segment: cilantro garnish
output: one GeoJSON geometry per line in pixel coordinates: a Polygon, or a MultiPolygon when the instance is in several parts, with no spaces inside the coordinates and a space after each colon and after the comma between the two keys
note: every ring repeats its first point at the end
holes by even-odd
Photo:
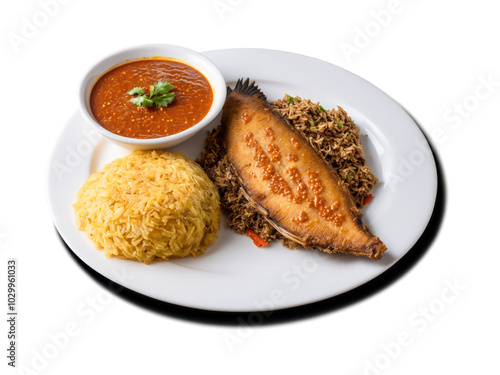
{"type": "Polygon", "coordinates": [[[174,87],[173,85],[165,81],[160,81],[150,86],[150,92],[148,97],[144,91],[141,87],[135,87],[127,93],[130,95],[138,95],[129,100],[135,105],[138,106],[151,107],[154,105],[157,107],[165,107],[169,105],[174,99],[176,93],[169,93],[174,87]]]}

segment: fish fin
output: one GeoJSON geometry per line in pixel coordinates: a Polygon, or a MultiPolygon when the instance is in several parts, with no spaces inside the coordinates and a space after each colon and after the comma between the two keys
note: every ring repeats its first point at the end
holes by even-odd
{"type": "Polygon", "coordinates": [[[239,78],[234,88],[234,89],[227,87],[227,94],[229,95],[233,90],[241,93],[250,96],[254,96],[263,101],[266,102],[267,98],[255,83],[255,81],[250,82],[249,77],[243,82],[243,78],[239,78]]]}
{"type": "Polygon", "coordinates": [[[269,212],[268,210],[264,208],[252,199],[242,184],[240,176],[238,174],[238,177],[240,181],[242,194],[246,198],[250,205],[254,207],[259,213],[265,217],[269,216],[269,212]]]}
{"type": "Polygon", "coordinates": [[[235,171],[238,176],[241,186],[241,190],[245,198],[246,198],[250,205],[254,207],[275,229],[285,237],[297,243],[302,246],[305,246],[305,242],[301,240],[298,236],[296,236],[283,228],[282,228],[269,217],[269,211],[260,205],[254,200],[250,196],[246,190],[241,179],[240,175],[235,171]]]}

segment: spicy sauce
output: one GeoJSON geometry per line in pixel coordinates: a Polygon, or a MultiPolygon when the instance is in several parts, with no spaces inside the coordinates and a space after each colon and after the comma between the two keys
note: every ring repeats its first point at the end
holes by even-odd
{"type": "Polygon", "coordinates": [[[296,153],[292,152],[286,154],[286,159],[291,162],[295,162],[298,161],[298,157],[296,153]]]}
{"type": "Polygon", "coordinates": [[[243,124],[247,124],[250,120],[251,118],[249,114],[245,112],[241,116],[241,120],[243,124]]]}
{"type": "MultiPolygon", "coordinates": [[[[273,161],[279,166],[281,157],[278,145],[274,143],[269,143],[264,149],[250,130],[244,134],[243,139],[252,152],[252,158],[254,166],[260,170],[260,176],[261,180],[268,180],[268,186],[271,193],[286,197],[298,207],[303,204],[313,210],[318,210],[319,216],[331,222],[338,227],[342,226],[345,216],[344,214],[338,212],[340,207],[340,202],[337,200],[328,206],[325,199],[321,194],[324,190],[324,186],[318,173],[310,168],[303,173],[301,172],[296,164],[292,164],[282,170],[291,184],[280,174],[280,168],[274,168],[273,161]],[[313,195],[309,198],[309,189],[313,195]],[[303,175],[306,181],[303,181],[301,175],[303,175]],[[295,190],[295,194],[293,193],[292,186],[295,190]]],[[[310,220],[307,212],[302,210],[292,221],[297,224],[305,223],[310,220]]],[[[289,152],[284,155],[289,162],[297,161],[298,158],[296,152],[289,152]]],[[[272,128],[268,127],[264,129],[264,135],[267,139],[274,138],[272,128]]],[[[292,137],[290,141],[295,149],[300,149],[300,144],[296,138],[292,137]]],[[[257,177],[253,172],[252,178],[257,177]]]]}
{"type": "Polygon", "coordinates": [[[92,88],[90,99],[90,107],[97,122],[106,129],[116,134],[127,137],[140,139],[157,138],[178,133],[191,127],[203,119],[210,110],[213,100],[212,88],[204,75],[192,67],[182,62],[158,58],[129,62],[112,69],[100,77],[92,88]],[[149,86],[161,81],[167,81],[175,87],[171,92],[176,93],[173,102],[166,107],[138,107],[129,101],[134,97],[127,93],[135,87],[141,87],[149,97],[149,86]]]}

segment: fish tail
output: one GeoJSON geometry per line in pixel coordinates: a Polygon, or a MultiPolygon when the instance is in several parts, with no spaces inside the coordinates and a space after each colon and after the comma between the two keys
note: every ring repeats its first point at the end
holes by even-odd
{"type": "Polygon", "coordinates": [[[243,78],[239,78],[235,86],[232,90],[228,85],[227,90],[227,95],[229,95],[233,90],[239,92],[246,95],[254,96],[263,101],[267,101],[267,98],[255,83],[255,81],[250,82],[249,77],[243,82],[243,78]]]}

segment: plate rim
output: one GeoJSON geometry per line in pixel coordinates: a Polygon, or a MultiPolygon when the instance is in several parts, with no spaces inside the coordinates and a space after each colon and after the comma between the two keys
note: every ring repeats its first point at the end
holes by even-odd
{"type": "MultiPolygon", "coordinates": [[[[259,53],[263,52],[273,54],[284,54],[290,56],[298,56],[333,67],[341,71],[345,74],[361,79],[364,83],[375,89],[391,102],[399,107],[411,120],[423,137],[429,146],[432,152],[432,163],[435,176],[433,190],[433,198],[431,207],[425,220],[425,225],[420,233],[415,239],[412,245],[408,247],[402,256],[381,272],[373,277],[364,280],[339,293],[333,294],[329,296],[316,299],[312,299],[298,304],[288,305],[276,308],[275,310],[286,309],[313,303],[343,294],[353,290],[370,281],[375,279],[386,272],[403,259],[406,254],[410,251],[425,231],[434,212],[435,208],[438,190],[438,181],[436,161],[434,157],[435,152],[428,137],[413,116],[397,101],[390,96],[385,92],[362,77],[343,68],[321,59],[291,52],[270,49],[252,48],[228,48],[218,50],[204,51],[203,54],[208,54],[207,58],[212,59],[209,54],[220,53],[236,53],[244,51],[246,53],[259,53]]],[[[51,183],[51,170],[50,166],[53,162],[58,146],[64,138],[64,131],[70,124],[71,120],[78,116],[78,111],[74,111],[76,112],[67,122],[54,144],[54,148],[49,161],[49,165],[47,169],[46,190],[48,200],[53,222],[59,234],[67,246],[78,258],[95,272],[102,276],[139,294],[165,302],[191,308],[214,311],[242,312],[259,311],[264,311],[259,309],[250,309],[228,308],[214,308],[210,306],[197,305],[196,303],[189,304],[173,302],[166,299],[153,296],[134,289],[126,285],[122,285],[119,281],[100,272],[94,267],[82,258],[78,252],[74,250],[57,224],[57,215],[52,204],[50,195],[51,183]]]]}

